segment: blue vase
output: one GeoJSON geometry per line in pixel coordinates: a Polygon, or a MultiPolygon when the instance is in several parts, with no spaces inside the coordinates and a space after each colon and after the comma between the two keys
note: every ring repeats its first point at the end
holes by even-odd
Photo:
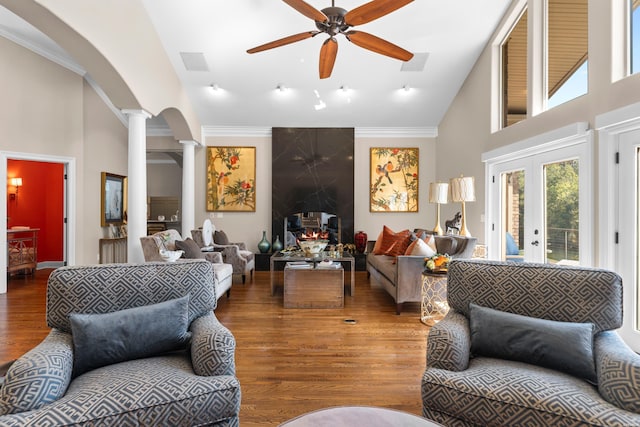
{"type": "Polygon", "coordinates": [[[269,242],[266,237],[266,231],[263,231],[263,235],[262,239],[258,244],[258,248],[261,254],[262,253],[268,253],[271,248],[271,244],[269,242]]]}
{"type": "Polygon", "coordinates": [[[277,252],[281,251],[283,249],[283,245],[281,241],[279,239],[279,235],[277,235],[276,239],[273,244],[272,247],[274,253],[277,252]]]}

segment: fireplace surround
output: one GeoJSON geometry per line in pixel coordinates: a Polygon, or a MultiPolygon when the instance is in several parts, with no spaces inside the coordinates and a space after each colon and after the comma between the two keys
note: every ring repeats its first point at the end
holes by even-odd
{"type": "Polygon", "coordinates": [[[288,217],[303,213],[330,213],[339,219],[339,243],[352,243],[354,232],[354,128],[272,128],[272,239],[279,235],[281,241],[285,241],[285,222],[288,217]]]}

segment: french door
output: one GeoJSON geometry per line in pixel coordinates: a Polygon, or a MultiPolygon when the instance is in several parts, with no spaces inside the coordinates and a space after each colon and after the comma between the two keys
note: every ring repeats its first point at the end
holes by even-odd
{"type": "Polygon", "coordinates": [[[618,149],[619,154],[618,183],[618,191],[617,228],[618,244],[616,248],[617,271],[622,275],[624,290],[623,327],[618,331],[624,339],[635,351],[640,351],[640,298],[639,293],[640,284],[638,274],[640,262],[639,244],[640,198],[640,129],[620,134],[618,149]]]}
{"type": "Polygon", "coordinates": [[[591,161],[588,141],[566,147],[543,151],[500,162],[489,162],[487,166],[488,198],[488,214],[487,231],[490,259],[525,262],[592,265],[592,227],[591,202],[592,182],[590,165],[591,161]]]}

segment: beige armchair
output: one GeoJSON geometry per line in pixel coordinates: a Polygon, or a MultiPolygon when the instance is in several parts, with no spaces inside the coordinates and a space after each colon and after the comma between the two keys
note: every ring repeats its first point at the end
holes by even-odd
{"type": "MultiPolygon", "coordinates": [[[[246,280],[246,274],[250,273],[250,280],[253,280],[253,273],[255,266],[254,254],[246,249],[246,246],[244,242],[234,243],[228,242],[224,244],[216,243],[214,239],[211,239],[215,242],[212,245],[214,251],[222,253],[224,262],[232,265],[233,269],[233,274],[238,274],[242,276],[242,283],[244,284],[246,280]]],[[[202,229],[191,230],[193,240],[201,247],[205,247],[204,238],[202,229]]]]}
{"type": "MultiPolygon", "coordinates": [[[[171,251],[177,250],[176,241],[183,241],[182,237],[177,230],[169,229],[158,232],[150,236],[144,236],[140,238],[144,256],[146,262],[150,262],[165,261],[160,255],[161,248],[171,251]]],[[[233,268],[230,264],[224,263],[223,256],[220,252],[201,252],[190,257],[191,258],[202,258],[214,264],[214,271],[216,295],[218,299],[226,292],[228,298],[230,295],[230,289],[232,285],[232,280],[233,268]]]]}

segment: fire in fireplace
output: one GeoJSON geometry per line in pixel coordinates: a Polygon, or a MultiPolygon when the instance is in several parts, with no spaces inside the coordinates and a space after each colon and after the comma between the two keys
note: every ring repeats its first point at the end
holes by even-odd
{"type": "Polygon", "coordinates": [[[294,246],[298,246],[298,241],[315,240],[326,240],[330,244],[336,244],[341,243],[341,235],[340,218],[333,214],[322,212],[303,212],[290,215],[285,218],[284,223],[285,247],[294,246]]]}

